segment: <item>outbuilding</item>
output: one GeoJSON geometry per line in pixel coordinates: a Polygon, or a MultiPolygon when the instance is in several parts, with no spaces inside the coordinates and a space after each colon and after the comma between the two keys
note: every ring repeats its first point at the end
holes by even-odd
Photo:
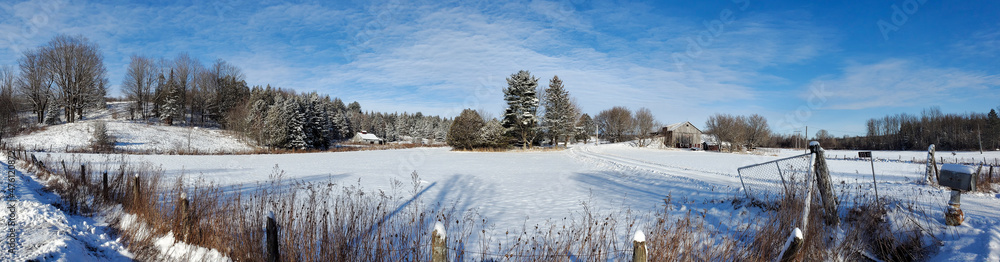
{"type": "Polygon", "coordinates": [[[702,148],[702,131],[687,121],[683,122],[672,124],[662,128],[660,134],[664,136],[664,145],[669,147],[682,148],[702,148]]]}
{"type": "Polygon", "coordinates": [[[377,137],[376,135],[369,133],[365,131],[363,131],[356,133],[356,134],[351,140],[352,142],[357,143],[377,144],[381,144],[382,140],[382,139],[377,137]]]}

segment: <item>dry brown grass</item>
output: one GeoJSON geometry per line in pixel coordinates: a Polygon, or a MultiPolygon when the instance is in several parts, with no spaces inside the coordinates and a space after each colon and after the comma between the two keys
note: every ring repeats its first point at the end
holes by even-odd
{"type": "Polygon", "coordinates": [[[980,166],[978,170],[977,178],[976,191],[989,193],[992,192],[996,192],[995,185],[1000,184],[1000,167],[992,166],[980,166]]]}

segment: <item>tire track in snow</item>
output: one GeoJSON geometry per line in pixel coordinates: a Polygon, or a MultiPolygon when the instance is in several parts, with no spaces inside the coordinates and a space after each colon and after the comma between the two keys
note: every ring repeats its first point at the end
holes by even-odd
{"type": "Polygon", "coordinates": [[[687,168],[681,168],[643,161],[611,154],[591,152],[588,147],[574,147],[569,150],[573,156],[585,162],[595,162],[601,164],[615,170],[658,174],[670,178],[682,180],[695,183],[705,187],[718,186],[738,187],[738,182],[728,178],[734,178],[735,176],[716,172],[696,170],[687,168]]]}

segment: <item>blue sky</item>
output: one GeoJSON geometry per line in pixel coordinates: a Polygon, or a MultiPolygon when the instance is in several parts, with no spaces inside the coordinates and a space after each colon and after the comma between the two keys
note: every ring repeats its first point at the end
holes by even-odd
{"type": "Polygon", "coordinates": [[[811,135],[823,128],[835,135],[863,135],[866,119],[899,113],[918,114],[923,107],[938,106],[946,113],[985,112],[1000,105],[1000,1],[814,1],[689,1],[667,2],[566,0],[513,2],[384,1],[281,2],[229,0],[138,3],[125,1],[92,2],[59,0],[0,2],[0,65],[14,65],[22,50],[43,44],[59,33],[84,35],[102,47],[114,96],[118,94],[130,54],[171,59],[184,51],[205,64],[221,58],[242,68],[250,85],[269,84],[305,92],[317,91],[361,103],[364,110],[416,112],[454,116],[464,108],[484,109],[499,115],[503,107],[501,88],[506,85],[504,78],[522,69],[530,70],[545,86],[553,75],[558,75],[586,113],[593,114],[619,104],[631,108],[648,107],[664,123],[689,121],[701,127],[712,113],[763,114],[776,132],[789,133],[808,125],[811,135]]]}

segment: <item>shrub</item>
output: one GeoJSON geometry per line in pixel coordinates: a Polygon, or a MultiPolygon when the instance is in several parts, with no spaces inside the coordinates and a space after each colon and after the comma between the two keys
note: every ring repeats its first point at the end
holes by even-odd
{"type": "Polygon", "coordinates": [[[484,125],[484,122],[478,113],[471,109],[465,109],[454,121],[451,126],[447,138],[447,144],[456,149],[463,150],[472,149],[478,145],[480,135],[480,131],[484,125]]]}
{"type": "Polygon", "coordinates": [[[106,123],[102,121],[92,123],[93,132],[93,136],[91,140],[90,146],[92,151],[97,152],[109,152],[113,151],[116,142],[114,137],[108,134],[106,123]]]}

